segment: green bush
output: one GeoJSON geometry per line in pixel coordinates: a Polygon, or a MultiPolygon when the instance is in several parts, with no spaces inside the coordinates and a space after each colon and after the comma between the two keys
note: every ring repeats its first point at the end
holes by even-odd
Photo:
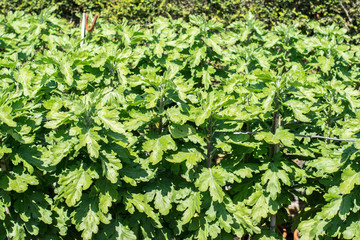
{"type": "Polygon", "coordinates": [[[359,142],[360,122],[360,46],[352,44],[345,30],[334,25],[322,27],[317,22],[309,24],[312,35],[305,35],[294,25],[279,24],[272,30],[266,30],[265,25],[250,14],[242,21],[233,22],[227,27],[214,20],[206,21],[202,16],[190,16],[189,21],[158,18],[148,29],[126,23],[110,24],[101,18],[96,29],[82,41],[79,29],[51,15],[53,9],[46,9],[37,16],[16,12],[0,18],[0,239],[140,239],[231,240],[235,237],[257,239],[281,239],[281,233],[276,230],[276,224],[292,223],[304,239],[357,239],[360,231],[360,146],[359,142]],[[294,222],[286,210],[294,195],[298,195],[306,205],[294,222]],[[335,141],[341,138],[355,141],[335,141]],[[305,162],[304,166],[296,165],[300,161],[305,162]]]}
{"type": "Polygon", "coordinates": [[[3,14],[9,11],[20,10],[31,13],[32,12],[40,13],[41,9],[52,6],[58,6],[60,15],[73,21],[79,22],[79,13],[85,11],[100,14],[101,17],[112,21],[118,21],[124,18],[137,23],[146,24],[151,22],[158,16],[166,16],[170,15],[174,18],[183,18],[188,20],[189,15],[193,14],[206,16],[207,20],[213,18],[222,23],[226,24],[244,17],[250,10],[257,18],[262,20],[270,29],[280,23],[285,23],[289,24],[295,20],[300,21],[304,23],[313,20],[318,21],[324,25],[330,25],[335,22],[342,27],[348,29],[350,34],[355,34],[359,32],[358,27],[360,23],[360,14],[359,1],[347,0],[332,0],[328,1],[316,0],[311,1],[301,0],[271,0],[267,1],[259,0],[215,0],[211,1],[201,0],[117,0],[110,1],[106,0],[67,0],[63,1],[53,0],[48,1],[44,0],[9,0],[0,2],[0,10],[3,14]]]}

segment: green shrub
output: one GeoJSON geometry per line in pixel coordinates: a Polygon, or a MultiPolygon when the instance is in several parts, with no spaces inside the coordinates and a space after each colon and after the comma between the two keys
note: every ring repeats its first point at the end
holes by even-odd
{"type": "Polygon", "coordinates": [[[46,9],[37,16],[16,12],[0,18],[0,239],[128,239],[231,239],[250,236],[254,239],[281,239],[281,234],[271,222],[275,219],[277,224],[293,222],[286,209],[296,193],[304,202],[305,207],[293,224],[305,239],[356,239],[360,230],[359,166],[360,96],[360,47],[351,43],[345,29],[334,26],[321,27],[317,22],[309,24],[312,35],[305,35],[294,25],[279,24],[272,30],[266,30],[265,25],[250,14],[242,21],[234,22],[227,27],[214,20],[206,21],[202,16],[190,16],[189,21],[158,18],[148,29],[124,22],[112,25],[101,18],[93,32],[87,35],[81,47],[80,30],[52,15],[53,9],[46,9]],[[305,161],[304,167],[297,165],[297,161],[305,161]],[[334,141],[348,138],[355,141],[334,141]]]}
{"type": "Polygon", "coordinates": [[[34,12],[38,13],[46,7],[55,6],[60,7],[58,12],[61,16],[74,21],[79,22],[79,14],[83,11],[100,14],[101,17],[112,21],[118,21],[124,18],[137,23],[147,24],[153,21],[155,17],[162,16],[166,17],[169,15],[175,18],[183,18],[188,20],[189,15],[193,14],[206,16],[207,20],[213,18],[222,23],[226,24],[244,17],[250,10],[257,18],[262,20],[270,28],[275,26],[279,23],[291,24],[294,20],[303,22],[304,23],[313,20],[318,21],[324,25],[330,25],[334,23],[348,29],[350,34],[354,34],[358,33],[358,26],[360,23],[360,10],[358,1],[346,0],[334,0],[328,1],[316,0],[312,1],[300,0],[271,0],[267,1],[259,0],[215,0],[213,1],[201,0],[114,0],[110,1],[106,0],[67,0],[63,1],[53,0],[48,1],[42,0],[28,0],[24,1],[14,0],[9,0],[0,2],[0,10],[3,14],[9,11],[20,10],[27,12],[34,12]]]}

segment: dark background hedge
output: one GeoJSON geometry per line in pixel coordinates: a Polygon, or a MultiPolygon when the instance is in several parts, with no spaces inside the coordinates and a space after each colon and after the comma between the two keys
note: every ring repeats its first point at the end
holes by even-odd
{"type": "Polygon", "coordinates": [[[326,1],[320,0],[234,0],[215,0],[211,1],[203,0],[60,0],[4,0],[0,2],[0,10],[3,15],[10,11],[21,10],[27,12],[33,12],[38,13],[43,9],[50,6],[58,6],[60,16],[66,18],[75,23],[79,22],[79,13],[85,11],[99,14],[103,18],[114,21],[126,18],[130,21],[145,24],[151,22],[154,17],[161,15],[165,16],[169,15],[175,18],[182,17],[187,19],[190,14],[202,14],[209,18],[215,18],[219,21],[225,23],[238,19],[250,10],[255,14],[257,18],[268,24],[269,28],[280,22],[285,22],[289,23],[295,19],[299,21],[304,22],[311,20],[317,20],[324,24],[330,24],[334,22],[347,29],[352,36],[359,33],[358,27],[360,22],[360,0],[330,0],[326,1]]]}

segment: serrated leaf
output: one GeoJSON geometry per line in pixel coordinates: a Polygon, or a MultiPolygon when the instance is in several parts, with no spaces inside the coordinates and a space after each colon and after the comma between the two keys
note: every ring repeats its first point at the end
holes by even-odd
{"type": "Polygon", "coordinates": [[[284,145],[288,147],[292,147],[294,145],[293,143],[295,139],[295,138],[294,134],[290,133],[289,130],[281,128],[278,128],[275,133],[274,139],[275,138],[276,138],[280,140],[284,145]]]}
{"type": "Polygon", "coordinates": [[[234,226],[233,228],[235,232],[239,237],[243,236],[245,232],[244,230],[245,228],[248,233],[260,233],[260,228],[257,226],[255,226],[250,217],[250,210],[244,206],[242,205],[237,205],[229,204],[228,203],[227,208],[229,212],[233,213],[234,221],[238,223],[238,227],[234,226]]]}
{"type": "Polygon", "coordinates": [[[252,211],[252,217],[257,223],[261,221],[262,218],[266,218],[268,215],[268,205],[269,205],[267,200],[261,191],[257,199],[256,197],[256,202],[253,206],[252,211]]]}
{"type": "Polygon", "coordinates": [[[281,179],[283,183],[287,185],[290,185],[290,180],[287,174],[284,170],[276,169],[272,167],[265,171],[265,172],[262,177],[262,183],[263,185],[267,184],[266,186],[266,190],[270,195],[271,197],[274,201],[281,192],[281,185],[280,181],[281,179]]]}
{"type": "Polygon", "coordinates": [[[171,124],[173,125],[169,126],[169,130],[171,134],[171,136],[175,139],[183,138],[192,135],[196,133],[196,132],[195,128],[190,125],[186,124],[181,125],[175,124],[171,124]]]}
{"type": "Polygon", "coordinates": [[[308,239],[313,239],[320,235],[323,235],[324,233],[324,227],[329,223],[326,221],[314,219],[310,219],[308,220],[303,221],[299,224],[298,229],[299,229],[301,238],[308,239]]]}
{"type": "Polygon", "coordinates": [[[342,199],[340,198],[333,200],[329,203],[324,206],[319,214],[323,219],[332,219],[338,212],[340,208],[342,201],[342,199]]]}
{"type": "Polygon", "coordinates": [[[12,111],[12,108],[8,106],[2,105],[4,106],[0,106],[0,121],[4,123],[10,127],[16,127],[17,125],[15,121],[13,121],[13,117],[10,115],[12,111]]]}
{"type": "Polygon", "coordinates": [[[129,228],[129,224],[126,224],[124,220],[120,217],[116,217],[116,219],[112,220],[109,224],[105,225],[101,232],[100,232],[98,237],[95,239],[100,239],[119,240],[136,240],[137,238],[134,232],[129,228]]]}
{"type": "Polygon", "coordinates": [[[202,59],[204,59],[206,56],[206,47],[204,46],[202,47],[197,47],[197,48],[193,50],[191,48],[190,52],[192,59],[190,63],[191,65],[191,67],[195,67],[199,65],[202,59]]]}
{"type": "Polygon", "coordinates": [[[14,191],[20,193],[25,192],[28,188],[29,185],[37,185],[40,183],[39,182],[35,176],[28,174],[24,173],[20,174],[13,172],[8,175],[2,175],[0,179],[0,187],[5,190],[10,191],[14,191]]]}
{"type": "Polygon", "coordinates": [[[59,178],[59,186],[60,184],[59,193],[59,197],[63,197],[67,201],[65,201],[68,206],[71,207],[75,205],[80,199],[82,195],[82,191],[87,189],[91,186],[92,182],[92,179],[89,173],[81,167],[79,168],[74,169],[62,174],[59,178]]]}
{"type": "Polygon", "coordinates": [[[217,44],[215,40],[211,38],[206,38],[204,41],[207,45],[213,49],[217,54],[222,55],[222,51],[221,47],[217,44]]]}
{"type": "Polygon", "coordinates": [[[112,205],[112,204],[118,200],[119,196],[116,185],[111,183],[107,180],[102,178],[98,180],[95,184],[96,188],[98,189],[99,195],[99,208],[104,214],[108,213],[109,209],[112,205]]]}
{"type": "Polygon", "coordinates": [[[360,185],[360,173],[355,171],[355,170],[350,167],[347,167],[343,172],[341,176],[341,179],[344,181],[340,184],[339,189],[342,194],[348,194],[352,191],[355,186],[356,185],[360,185]]]}
{"type": "Polygon", "coordinates": [[[146,151],[151,152],[149,159],[150,162],[154,165],[158,163],[162,160],[163,153],[169,150],[176,150],[177,148],[176,144],[170,135],[164,135],[159,138],[155,139],[151,139],[147,141],[143,144],[143,149],[146,151]]]}
{"type": "Polygon", "coordinates": [[[106,129],[110,129],[114,132],[119,133],[123,133],[125,132],[124,127],[119,121],[118,123],[119,115],[118,117],[119,113],[115,110],[108,110],[103,108],[102,110],[98,111],[97,116],[101,121],[104,125],[106,129]]]}
{"type": "Polygon", "coordinates": [[[276,144],[280,143],[280,142],[279,138],[278,138],[270,132],[260,132],[255,135],[255,139],[259,141],[264,140],[266,143],[271,144],[276,144]]]}
{"type": "Polygon", "coordinates": [[[126,199],[126,208],[130,213],[134,213],[134,206],[139,212],[144,213],[150,218],[153,219],[158,226],[161,226],[158,215],[154,212],[152,207],[145,201],[145,199],[144,195],[140,194],[132,194],[132,196],[126,199]]]}
{"type": "Polygon", "coordinates": [[[104,150],[102,150],[100,155],[100,159],[102,160],[103,165],[103,169],[106,177],[111,183],[115,184],[118,180],[118,174],[119,176],[118,170],[122,169],[122,164],[120,160],[117,156],[115,152],[112,150],[108,151],[104,150]]]}
{"type": "Polygon", "coordinates": [[[98,158],[99,156],[100,145],[99,145],[98,141],[101,139],[97,131],[93,128],[89,129],[88,130],[85,134],[81,134],[79,137],[80,144],[83,146],[87,146],[87,148],[88,152],[91,157],[98,158]]]}
{"type": "Polygon", "coordinates": [[[73,83],[73,76],[72,63],[68,61],[68,60],[64,58],[61,62],[60,65],[60,70],[62,74],[63,74],[65,78],[64,80],[70,87],[73,83]]]}
{"type": "MultiPolygon", "coordinates": [[[[20,213],[20,218],[25,222],[31,222],[32,219],[37,219],[38,221],[42,221],[47,224],[52,224],[52,216],[51,218],[52,213],[50,207],[52,203],[49,197],[43,194],[33,191],[29,192],[26,192],[26,194],[17,195],[16,200],[14,204],[15,211],[20,213]]],[[[30,223],[33,224],[35,223],[30,223]]]]}
{"type": "Polygon", "coordinates": [[[189,222],[194,216],[196,212],[199,213],[200,213],[201,200],[201,196],[199,192],[192,192],[189,197],[182,201],[178,204],[177,209],[178,211],[182,211],[184,212],[182,217],[181,220],[182,221],[181,224],[183,225],[189,222]]]}
{"type": "Polygon", "coordinates": [[[350,226],[347,227],[343,233],[344,238],[347,239],[359,240],[360,238],[360,221],[355,221],[351,223],[350,226]]]}
{"type": "Polygon", "coordinates": [[[125,226],[123,225],[119,222],[115,228],[118,236],[115,238],[113,239],[120,240],[135,240],[137,239],[136,236],[133,231],[130,230],[128,226],[125,226]]]}
{"type": "Polygon", "coordinates": [[[224,170],[225,169],[218,167],[214,167],[216,168],[209,168],[203,169],[202,173],[200,174],[198,179],[196,180],[195,185],[200,191],[204,192],[208,190],[209,190],[211,196],[214,202],[215,201],[222,202],[225,195],[224,191],[222,189],[223,186],[225,186],[227,180],[232,181],[230,174],[224,170]]]}
{"type": "Polygon", "coordinates": [[[318,63],[319,62],[321,70],[326,73],[328,73],[333,66],[334,64],[334,60],[332,56],[329,57],[321,56],[317,58],[318,63]]]}
{"type": "Polygon", "coordinates": [[[158,209],[161,214],[164,215],[168,215],[171,208],[172,208],[171,201],[171,196],[170,194],[162,195],[162,193],[161,191],[157,191],[155,197],[154,204],[156,209],[158,209]]]}
{"type": "Polygon", "coordinates": [[[31,71],[29,65],[25,66],[20,69],[17,77],[17,81],[21,84],[23,88],[23,92],[25,96],[30,96],[31,92],[31,82],[34,77],[34,73],[31,71]]]}
{"type": "Polygon", "coordinates": [[[56,221],[56,227],[59,229],[59,233],[61,236],[65,236],[67,234],[68,226],[67,221],[70,219],[68,215],[68,211],[64,206],[60,207],[56,206],[53,209],[54,212],[56,212],[57,216],[55,217],[56,221]]]}
{"type": "Polygon", "coordinates": [[[76,210],[71,213],[71,221],[75,226],[78,231],[82,231],[81,235],[83,239],[88,240],[88,239],[92,239],[93,234],[97,233],[98,231],[98,226],[100,223],[100,218],[97,213],[98,211],[98,203],[92,198],[87,197],[87,199],[80,202],[80,204],[76,209],[76,210]]]}
{"type": "Polygon", "coordinates": [[[180,124],[180,125],[185,123],[189,120],[189,116],[181,112],[181,109],[177,107],[174,107],[167,109],[166,112],[167,115],[172,122],[176,124],[180,124]]]}
{"type": "Polygon", "coordinates": [[[54,112],[52,111],[47,114],[48,121],[45,123],[44,127],[52,129],[58,128],[61,125],[66,124],[71,117],[72,116],[71,113],[65,112],[54,112]]]}
{"type": "Polygon", "coordinates": [[[186,165],[189,169],[190,168],[194,167],[197,163],[202,161],[204,158],[202,154],[195,149],[194,148],[190,148],[189,150],[188,148],[188,152],[179,152],[170,156],[165,159],[168,161],[174,163],[180,163],[184,161],[186,161],[186,165]]]}

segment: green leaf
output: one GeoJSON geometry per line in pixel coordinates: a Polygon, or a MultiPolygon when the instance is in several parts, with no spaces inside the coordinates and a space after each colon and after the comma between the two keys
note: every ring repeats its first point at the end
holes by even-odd
{"type": "Polygon", "coordinates": [[[161,190],[156,192],[154,203],[156,209],[158,209],[161,214],[164,215],[168,215],[171,208],[172,208],[171,201],[171,194],[169,193],[165,195],[162,194],[161,190]]]}
{"type": "Polygon", "coordinates": [[[68,215],[68,211],[64,206],[60,207],[59,206],[55,206],[53,209],[54,212],[56,212],[57,216],[55,217],[56,221],[56,226],[59,230],[59,234],[62,236],[65,236],[67,233],[68,227],[68,223],[66,222],[70,219],[68,215]]]}
{"type": "Polygon", "coordinates": [[[200,213],[201,205],[201,196],[199,192],[192,192],[189,197],[182,201],[178,204],[176,209],[179,211],[185,212],[184,213],[181,219],[181,224],[184,225],[194,218],[195,212],[200,213]]]}
{"type": "Polygon", "coordinates": [[[70,141],[63,141],[51,146],[49,146],[49,150],[43,153],[41,157],[41,158],[44,163],[45,167],[50,166],[55,166],[61,162],[61,160],[65,158],[73,149],[73,143],[70,141]]]}
{"type": "Polygon", "coordinates": [[[58,112],[50,111],[49,113],[48,111],[47,118],[50,120],[45,123],[44,127],[52,129],[55,129],[62,125],[67,123],[70,118],[71,118],[72,114],[67,112],[58,112]]]}
{"type": "Polygon", "coordinates": [[[73,75],[72,66],[72,62],[68,61],[67,57],[66,59],[65,57],[60,63],[60,70],[63,75],[64,75],[65,79],[64,79],[66,83],[70,86],[72,86],[73,82],[73,75]]]}
{"type": "Polygon", "coordinates": [[[341,176],[341,179],[344,181],[340,184],[339,189],[342,194],[348,194],[353,190],[355,185],[360,185],[360,172],[356,172],[355,170],[350,167],[347,167],[343,172],[341,176]]]}
{"type": "Polygon", "coordinates": [[[326,73],[328,73],[330,70],[334,65],[334,60],[332,56],[329,57],[321,56],[317,58],[318,63],[319,62],[321,70],[326,73]]]}
{"type": "Polygon", "coordinates": [[[80,168],[75,168],[77,169],[70,170],[60,175],[59,179],[59,183],[60,187],[58,190],[59,197],[65,198],[66,200],[66,204],[70,207],[74,206],[80,199],[82,195],[82,191],[88,189],[91,185],[92,183],[92,179],[88,171],[83,169],[82,165],[80,168]]]}
{"type": "Polygon", "coordinates": [[[88,130],[85,134],[81,134],[79,137],[79,139],[81,146],[85,146],[86,144],[88,152],[91,157],[98,158],[99,156],[100,145],[99,145],[98,141],[101,139],[98,133],[95,128],[90,128],[92,129],[88,129],[88,130]]]}
{"type": "Polygon", "coordinates": [[[52,216],[51,218],[52,213],[50,209],[52,202],[48,196],[34,191],[27,191],[26,194],[18,194],[15,201],[14,206],[16,212],[20,213],[20,218],[25,222],[29,222],[33,225],[36,225],[36,222],[30,220],[38,219],[36,220],[41,221],[47,224],[52,224],[52,216]]]}
{"type": "Polygon", "coordinates": [[[281,185],[280,180],[285,184],[289,186],[291,183],[288,175],[284,170],[278,169],[273,165],[271,165],[271,167],[267,170],[265,172],[262,177],[262,183],[263,185],[267,184],[266,191],[271,194],[270,195],[271,199],[275,200],[277,197],[281,192],[281,185]]]}
{"type": "Polygon", "coordinates": [[[124,127],[119,121],[118,123],[119,115],[118,117],[119,113],[115,110],[109,110],[104,108],[99,111],[98,110],[97,116],[101,121],[104,125],[106,129],[111,129],[113,132],[120,133],[120,134],[125,132],[124,127]]]}
{"type": "Polygon", "coordinates": [[[6,124],[10,127],[15,127],[17,126],[16,122],[13,121],[13,117],[11,117],[12,108],[8,106],[2,105],[4,106],[0,106],[0,121],[6,124]]]}
{"type": "Polygon", "coordinates": [[[196,130],[191,125],[185,124],[181,125],[175,124],[173,124],[169,126],[169,130],[171,134],[171,136],[175,139],[179,139],[184,138],[188,136],[192,135],[196,133],[196,130]]]}
{"type": "Polygon", "coordinates": [[[0,187],[5,190],[8,191],[14,191],[20,193],[25,192],[28,188],[29,185],[37,185],[40,183],[39,182],[35,176],[28,174],[25,173],[19,174],[15,172],[12,172],[6,175],[2,175],[0,178],[0,187]]]}
{"type": "Polygon", "coordinates": [[[115,152],[112,150],[107,150],[109,151],[103,150],[102,150],[100,155],[100,159],[102,160],[103,165],[103,169],[106,177],[111,183],[115,184],[118,180],[118,174],[119,176],[118,170],[122,169],[122,164],[120,160],[117,156],[115,152]]]}
{"type": "Polygon", "coordinates": [[[0,220],[4,220],[6,216],[6,208],[8,208],[11,204],[11,200],[10,195],[6,192],[2,190],[0,190],[0,220]]]}
{"type": "Polygon", "coordinates": [[[255,139],[259,141],[264,140],[266,143],[271,144],[276,144],[280,143],[279,138],[274,135],[270,132],[260,132],[255,135],[255,139]]]}
{"type": "Polygon", "coordinates": [[[293,99],[284,103],[284,105],[289,107],[289,109],[293,111],[296,119],[303,122],[311,122],[311,119],[305,116],[304,114],[307,114],[310,110],[310,108],[306,102],[302,102],[297,100],[293,100],[293,99]]]}
{"type": "Polygon", "coordinates": [[[159,216],[154,212],[152,207],[145,201],[145,199],[144,195],[140,194],[132,194],[130,198],[129,196],[126,200],[126,211],[127,209],[130,213],[134,213],[135,209],[134,210],[134,206],[139,212],[144,213],[150,218],[153,219],[158,226],[161,226],[161,224],[159,220],[159,216]]]}
{"type": "Polygon", "coordinates": [[[98,215],[98,203],[92,198],[88,196],[87,197],[87,198],[81,201],[79,206],[71,213],[71,221],[75,226],[78,231],[82,231],[82,235],[81,233],[82,238],[88,240],[88,239],[92,239],[93,234],[98,232],[98,226],[100,223],[100,218],[98,215]]]}
{"type": "Polygon", "coordinates": [[[27,65],[20,69],[17,77],[17,81],[21,84],[23,88],[23,92],[25,96],[30,96],[32,91],[31,88],[31,83],[34,77],[34,73],[31,71],[29,66],[27,65]]]}
{"type": "Polygon", "coordinates": [[[96,181],[95,185],[99,193],[99,209],[105,214],[109,212],[109,209],[112,205],[112,203],[117,201],[119,197],[119,195],[117,191],[117,186],[114,184],[103,178],[102,178],[97,181],[96,181]]]}
{"type": "Polygon", "coordinates": [[[143,144],[143,149],[146,151],[151,152],[149,159],[150,162],[154,165],[158,163],[162,160],[163,153],[169,150],[176,150],[177,148],[176,144],[170,135],[164,135],[159,138],[155,139],[151,139],[147,141],[143,144]]]}
{"type": "Polygon", "coordinates": [[[180,124],[180,125],[185,123],[189,120],[189,116],[181,112],[181,109],[177,107],[171,107],[166,110],[166,114],[167,116],[171,121],[172,122],[176,124],[180,124]]]}
{"type": "Polygon", "coordinates": [[[347,227],[343,233],[344,238],[347,239],[359,240],[360,238],[360,221],[355,221],[351,223],[350,226],[347,227]]]}
{"type": "Polygon", "coordinates": [[[128,224],[125,225],[122,221],[124,221],[120,218],[116,218],[115,220],[111,221],[111,223],[104,226],[104,228],[101,233],[99,238],[96,239],[98,239],[120,240],[136,240],[137,238],[134,232],[129,228],[128,224]]]}
{"type": "Polygon", "coordinates": [[[222,55],[222,51],[221,47],[217,44],[217,38],[216,40],[212,38],[206,38],[204,41],[208,46],[212,48],[215,52],[221,56],[222,55]]]}
{"type": "Polygon", "coordinates": [[[27,234],[27,230],[26,232],[24,224],[20,224],[19,222],[15,221],[14,220],[12,228],[8,230],[9,232],[9,233],[8,237],[12,238],[14,240],[22,240],[26,239],[27,234]]]}
{"type": "Polygon", "coordinates": [[[320,216],[324,219],[331,219],[338,213],[342,202],[342,198],[337,198],[339,199],[332,200],[330,203],[326,204],[318,214],[320,216]]]}
{"type": "Polygon", "coordinates": [[[224,191],[222,189],[223,185],[224,187],[226,183],[226,181],[233,181],[233,176],[227,172],[227,171],[220,167],[217,167],[213,168],[209,168],[203,169],[201,174],[200,174],[198,179],[196,180],[195,185],[200,191],[204,192],[208,190],[210,191],[210,194],[214,202],[215,201],[222,202],[225,195],[224,191]]]}
{"type": "Polygon", "coordinates": [[[224,204],[220,204],[217,202],[214,203],[214,207],[216,210],[216,215],[214,220],[218,221],[221,228],[225,230],[227,233],[231,233],[232,225],[234,222],[233,218],[231,213],[230,213],[226,210],[226,206],[224,204]]]}
{"type": "Polygon", "coordinates": [[[236,235],[240,237],[244,235],[245,232],[244,229],[250,234],[255,233],[260,233],[260,228],[257,226],[255,226],[250,217],[250,213],[251,213],[249,209],[243,205],[237,204],[239,205],[235,205],[231,204],[227,204],[227,208],[229,212],[233,213],[234,221],[239,224],[233,226],[233,229],[236,234],[236,235]]]}
{"type": "Polygon", "coordinates": [[[200,48],[198,46],[197,48],[193,50],[193,49],[190,50],[191,58],[191,59],[190,63],[191,67],[195,67],[199,65],[202,59],[204,59],[206,56],[206,47],[204,46],[200,48]]]}
{"type": "MultiPolygon", "coordinates": [[[[128,226],[125,226],[120,223],[122,222],[118,222],[117,226],[115,228],[117,234],[116,238],[112,238],[118,240],[135,240],[137,239],[135,233],[130,230],[128,226]]],[[[112,239],[111,237],[110,239],[112,239]]]]}
{"type": "Polygon", "coordinates": [[[324,234],[324,228],[328,223],[328,221],[321,220],[315,219],[311,219],[303,221],[299,224],[298,229],[299,229],[301,238],[308,239],[316,239],[317,236],[320,236],[324,234]]]}
{"type": "Polygon", "coordinates": [[[274,139],[275,138],[276,138],[280,140],[284,145],[285,146],[289,147],[293,147],[294,146],[293,141],[294,143],[295,138],[294,134],[290,133],[289,130],[281,128],[278,128],[275,133],[274,139]]]}
{"type": "Polygon", "coordinates": [[[199,162],[201,162],[204,158],[202,154],[195,149],[194,148],[190,148],[189,150],[188,148],[188,152],[179,152],[170,156],[165,159],[168,161],[174,163],[180,163],[184,161],[186,161],[186,165],[189,169],[193,167],[199,162]]]}
{"type": "Polygon", "coordinates": [[[262,218],[266,218],[268,216],[269,210],[268,208],[269,204],[269,203],[266,197],[264,196],[263,191],[257,191],[252,194],[249,199],[249,205],[252,205],[252,217],[257,223],[261,221],[262,218]]]}

